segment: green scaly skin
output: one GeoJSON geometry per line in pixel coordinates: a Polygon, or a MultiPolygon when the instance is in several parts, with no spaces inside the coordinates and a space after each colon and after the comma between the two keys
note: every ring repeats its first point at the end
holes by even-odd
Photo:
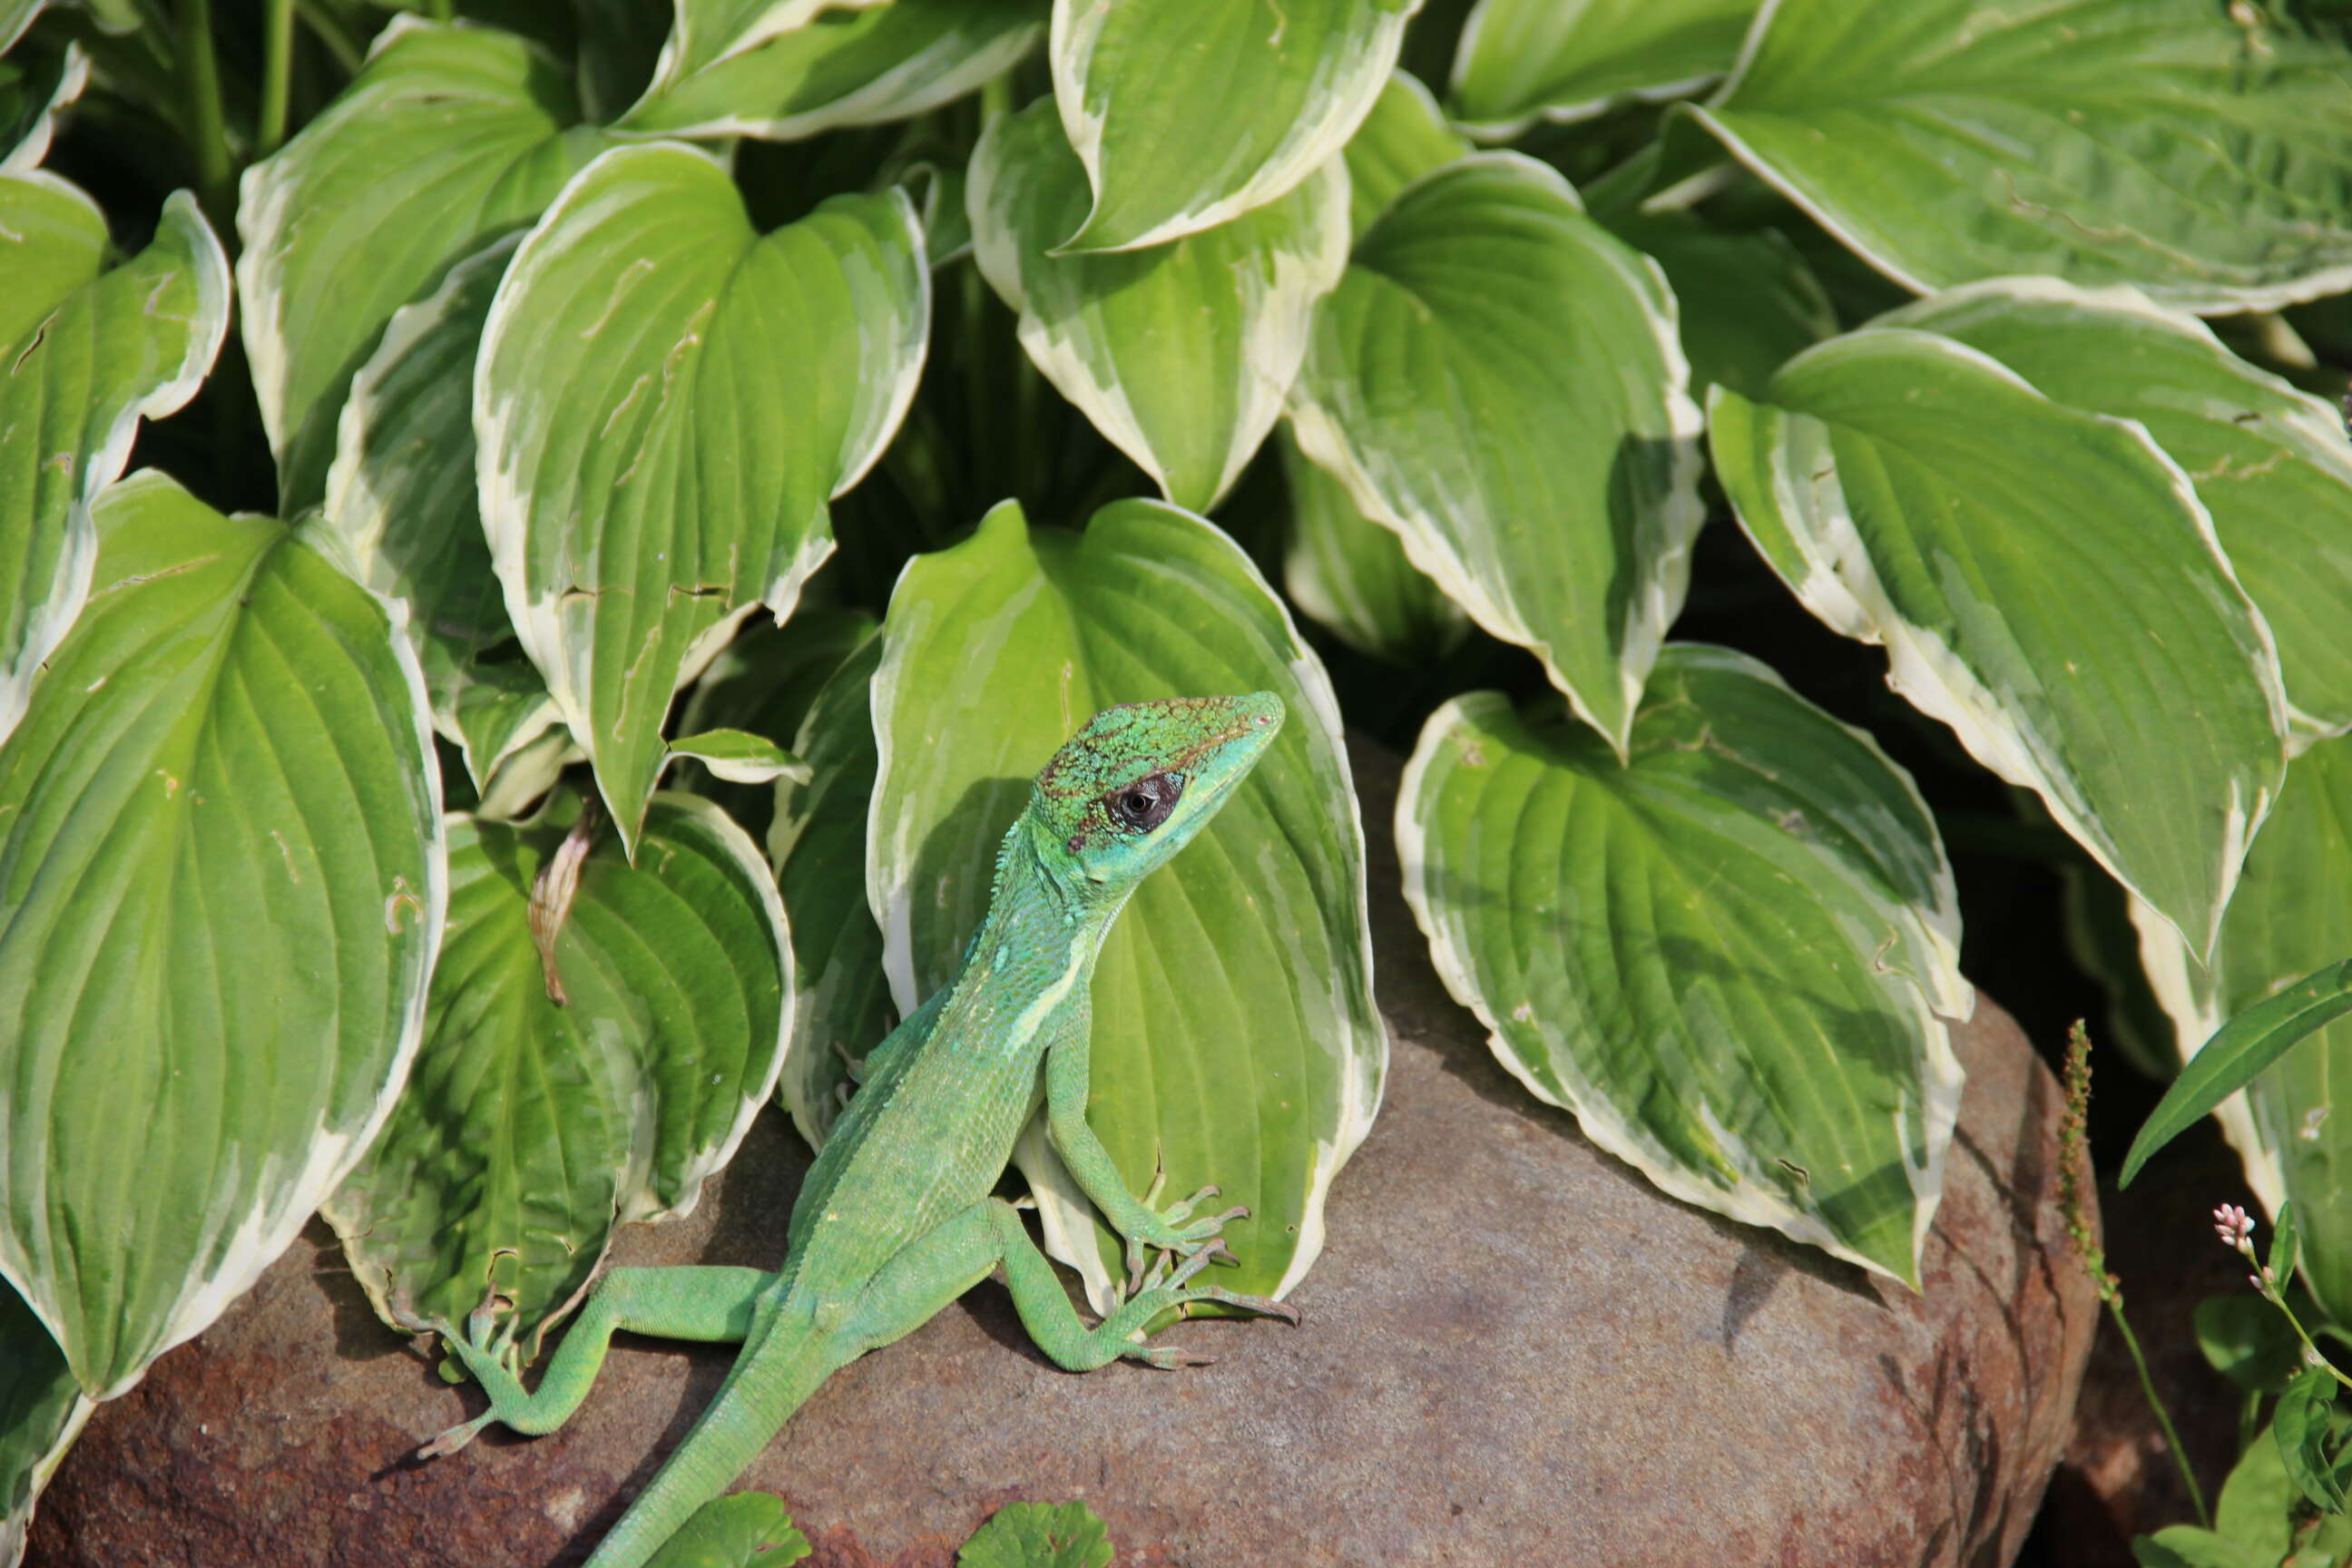
{"type": "Polygon", "coordinates": [[[1192,1301],[1217,1301],[1297,1321],[1293,1309],[1192,1281],[1222,1247],[1220,1229],[1245,1210],[1193,1217],[1213,1187],[1160,1211],[1130,1193],[1087,1120],[1090,978],[1103,939],[1134,888],[1201,830],[1269,744],[1285,717],[1279,698],[1263,693],[1125,705],[1095,715],[1046,766],[1001,848],[990,907],[954,980],[904,1021],[866,1059],[861,1086],[811,1170],[791,1215],[789,1253],[779,1272],[714,1267],[613,1269],[597,1283],[533,1392],[520,1384],[516,1347],[498,1343],[491,1301],[447,1345],[490,1395],[490,1410],[429,1444],[426,1457],[452,1451],[491,1420],[530,1435],[556,1429],[585,1397],[614,1331],[744,1345],[725,1383],[689,1436],[591,1558],[589,1568],[641,1568],[698,1509],[720,1494],[826,1376],[863,1353],[908,1334],[1001,1265],[1026,1331],[1059,1366],[1084,1372],[1123,1356],[1166,1367],[1201,1360],[1145,1340],[1152,1322],[1192,1301]],[[1043,1100],[1055,1150],[1105,1218],[1127,1239],[1131,1277],[1125,1299],[1103,1322],[1087,1326],[1011,1205],[992,1195],[1019,1131],[1043,1100]],[[1149,1276],[1139,1269],[1146,1247],[1164,1255],[1149,1276]]]}

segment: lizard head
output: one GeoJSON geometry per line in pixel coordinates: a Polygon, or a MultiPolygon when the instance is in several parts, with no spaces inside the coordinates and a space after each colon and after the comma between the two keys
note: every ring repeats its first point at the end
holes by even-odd
{"type": "Polygon", "coordinates": [[[1174,855],[1208,822],[1272,742],[1286,712],[1279,696],[1263,691],[1242,696],[1156,700],[1111,707],[1095,715],[1061,749],[1036,778],[1032,807],[1080,874],[1096,883],[1128,889],[1174,855]]]}

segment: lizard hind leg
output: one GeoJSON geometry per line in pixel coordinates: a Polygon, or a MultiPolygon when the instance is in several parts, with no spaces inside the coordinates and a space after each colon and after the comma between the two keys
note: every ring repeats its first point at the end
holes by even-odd
{"type": "Polygon", "coordinates": [[[614,1331],[625,1330],[658,1337],[701,1342],[740,1342],[750,1331],[754,1305],[774,1276],[756,1269],[729,1267],[615,1268],[599,1280],[564,1335],[535,1391],[523,1387],[516,1346],[496,1342],[494,1317],[486,1308],[470,1315],[464,1333],[444,1334],[445,1346],[482,1387],[490,1399],[489,1410],[439,1435],[418,1451],[418,1458],[430,1458],[456,1451],[493,1420],[529,1436],[554,1431],[578,1408],[596,1378],[614,1331]]]}

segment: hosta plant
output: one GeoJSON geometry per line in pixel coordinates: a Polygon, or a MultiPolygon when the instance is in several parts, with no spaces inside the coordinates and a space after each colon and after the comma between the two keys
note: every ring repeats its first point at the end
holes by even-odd
{"type": "MultiPolygon", "coordinates": [[[[1091,1118],[1132,1185],[1224,1186],[1239,1292],[1287,1293],[1317,1261],[1332,1184],[1379,1108],[1388,1041],[1373,999],[1369,909],[1402,891],[1443,978],[1525,1088],[1665,1191],[1917,1290],[1964,1083],[1951,1033],[1976,1004],[1960,954],[2002,963],[1947,843],[2000,838],[2129,909],[2143,984],[2184,1043],[2352,943],[2352,454],[2336,405],[2352,321],[2352,47],[2339,21],[2252,1],[1721,0],[794,0],[13,2],[0,28],[0,1558],[88,1412],[208,1323],[321,1210],[389,1330],[445,1332],[480,1305],[527,1358],[579,1300],[621,1223],[684,1213],[761,1113],[823,1139],[861,1053],[953,969],[1028,776],[1087,713],[1122,700],[1272,689],[1292,722],[1202,844],[1143,889],[1097,973],[1091,1118]],[[1362,813],[1347,730],[1409,754],[1392,816],[1362,813]]],[[[2352,1313],[2351,1123],[2326,1114],[2352,1026],[2334,1025],[2222,1107],[2258,1191],[2299,1215],[2303,1276],[2325,1312],[2352,1313]]],[[[1041,1137],[1018,1160],[1047,1243],[1108,1305],[1118,1254],[1041,1137]]]]}

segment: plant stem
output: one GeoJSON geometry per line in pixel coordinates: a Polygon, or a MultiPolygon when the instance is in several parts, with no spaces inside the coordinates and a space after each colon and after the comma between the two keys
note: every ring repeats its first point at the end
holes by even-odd
{"type": "Polygon", "coordinates": [[[233,212],[234,160],[228,142],[212,26],[210,0],[181,0],[177,12],[178,55],[182,65],[187,119],[196,166],[197,194],[202,205],[216,228],[226,230],[233,212]]]}
{"type": "Polygon", "coordinates": [[[316,4],[298,4],[297,8],[305,26],[333,58],[346,75],[356,75],[364,64],[364,48],[332,14],[316,4]]]}
{"type": "Polygon", "coordinates": [[[2159,1426],[2187,1490],[2200,1527],[2212,1529],[2210,1513],[2168,1409],[2158,1392],[2140,1347],[2125,1317],[2120,1279],[2105,1267],[2104,1252],[2094,1238],[2086,1195],[2089,1163],[2087,1109],[2091,1087],[2090,1044],[2085,1025],[2078,1019],[2070,1031],[2062,1073],[2065,1101],[2059,1129],[2061,1214],[2078,1259],[2124,1340],[2137,1373],[2143,1394],[2159,1426]]]}
{"type": "Polygon", "coordinates": [[[431,0],[429,9],[433,18],[445,24],[455,20],[454,0],[431,0]]]}
{"type": "Polygon", "coordinates": [[[2166,1439],[2186,1487],[2200,1526],[2210,1531],[2212,1524],[2209,1509],[2167,1406],[2158,1393],[2139,1343],[2126,1320],[2119,1287],[2110,1294],[2102,1293],[2110,1317],[2122,1337],[2132,1360],[2146,1399],[2166,1439]]]}
{"type": "Polygon", "coordinates": [[[281,144],[286,133],[291,75],[294,14],[294,0],[265,0],[263,78],[255,146],[256,157],[267,157],[281,144]]]}

